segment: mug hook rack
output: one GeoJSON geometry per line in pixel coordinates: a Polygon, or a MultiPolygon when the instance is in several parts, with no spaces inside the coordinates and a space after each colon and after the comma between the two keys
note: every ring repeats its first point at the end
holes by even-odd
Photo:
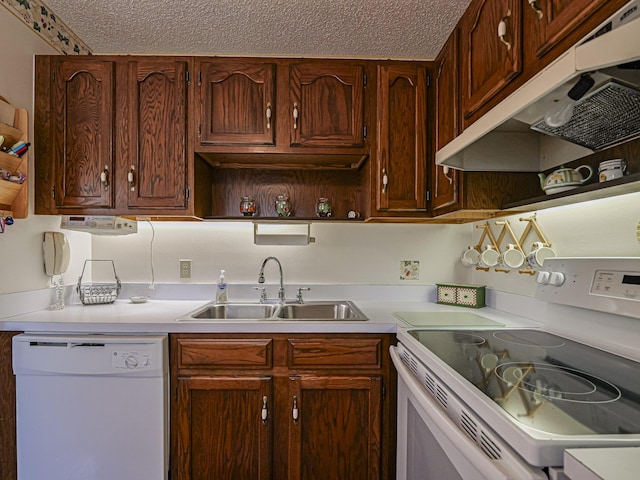
{"type": "MultiPolygon", "coordinates": [[[[486,239],[488,239],[488,244],[500,254],[500,247],[508,234],[514,248],[518,250],[525,256],[526,256],[522,246],[529,235],[533,233],[544,247],[551,247],[551,243],[546,238],[536,221],[536,214],[529,217],[522,217],[518,220],[527,224],[518,240],[508,220],[496,220],[495,224],[502,227],[497,238],[493,235],[489,221],[481,225],[476,225],[476,228],[484,230],[478,242],[473,248],[480,253],[486,239]]],[[[533,275],[536,273],[534,269],[526,268],[517,271],[521,274],[533,275]]],[[[493,270],[497,272],[507,273],[511,270],[497,267],[493,270]]],[[[489,271],[491,268],[476,266],[477,270],[489,271]]]]}

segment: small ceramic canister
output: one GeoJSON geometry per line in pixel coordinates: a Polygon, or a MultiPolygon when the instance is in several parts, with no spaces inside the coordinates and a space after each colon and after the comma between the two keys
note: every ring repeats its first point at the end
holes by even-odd
{"type": "Polygon", "coordinates": [[[513,244],[508,244],[507,249],[500,254],[499,259],[499,264],[505,268],[516,269],[520,267],[524,264],[525,260],[525,256],[523,252],[513,244]]]}
{"type": "Polygon", "coordinates": [[[604,161],[599,164],[599,182],[603,182],[623,177],[625,173],[627,166],[625,159],[612,159],[610,160],[604,161]]]}
{"type": "Polygon", "coordinates": [[[546,246],[541,242],[534,242],[532,251],[526,256],[526,262],[527,266],[531,269],[538,269],[542,267],[543,263],[546,258],[552,258],[556,257],[556,252],[551,248],[546,246]]]}
{"type": "Polygon", "coordinates": [[[463,253],[461,257],[461,263],[465,266],[470,267],[478,264],[480,260],[480,252],[472,247],[468,247],[463,253]]]}
{"type": "Polygon", "coordinates": [[[499,254],[495,248],[490,245],[486,245],[484,250],[480,256],[480,262],[477,264],[481,267],[493,267],[498,264],[499,254]]]}

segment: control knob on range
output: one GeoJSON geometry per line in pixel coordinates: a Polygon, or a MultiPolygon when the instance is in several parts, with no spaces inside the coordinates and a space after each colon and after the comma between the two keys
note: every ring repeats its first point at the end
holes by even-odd
{"type": "Polygon", "coordinates": [[[555,286],[559,286],[563,285],[565,281],[565,277],[564,273],[560,272],[552,272],[550,275],[549,280],[549,284],[555,286]]]}

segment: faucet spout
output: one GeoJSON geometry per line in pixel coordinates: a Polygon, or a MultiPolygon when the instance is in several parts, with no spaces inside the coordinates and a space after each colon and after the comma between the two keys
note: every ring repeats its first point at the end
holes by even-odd
{"type": "Polygon", "coordinates": [[[277,258],[273,256],[268,256],[263,262],[259,272],[258,283],[263,284],[265,281],[264,274],[264,270],[267,263],[271,260],[275,261],[278,265],[280,277],[280,286],[278,296],[280,301],[284,303],[285,297],[285,293],[283,275],[283,271],[282,266],[280,262],[277,258]]]}

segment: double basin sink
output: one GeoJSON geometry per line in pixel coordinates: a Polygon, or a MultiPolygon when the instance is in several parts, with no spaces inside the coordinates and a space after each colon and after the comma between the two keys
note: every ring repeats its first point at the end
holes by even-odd
{"type": "Polygon", "coordinates": [[[279,321],[368,321],[367,317],[350,301],[316,301],[304,303],[265,304],[259,303],[236,303],[232,302],[224,303],[209,303],[178,320],[186,321],[223,320],[256,320],[279,321]]]}

